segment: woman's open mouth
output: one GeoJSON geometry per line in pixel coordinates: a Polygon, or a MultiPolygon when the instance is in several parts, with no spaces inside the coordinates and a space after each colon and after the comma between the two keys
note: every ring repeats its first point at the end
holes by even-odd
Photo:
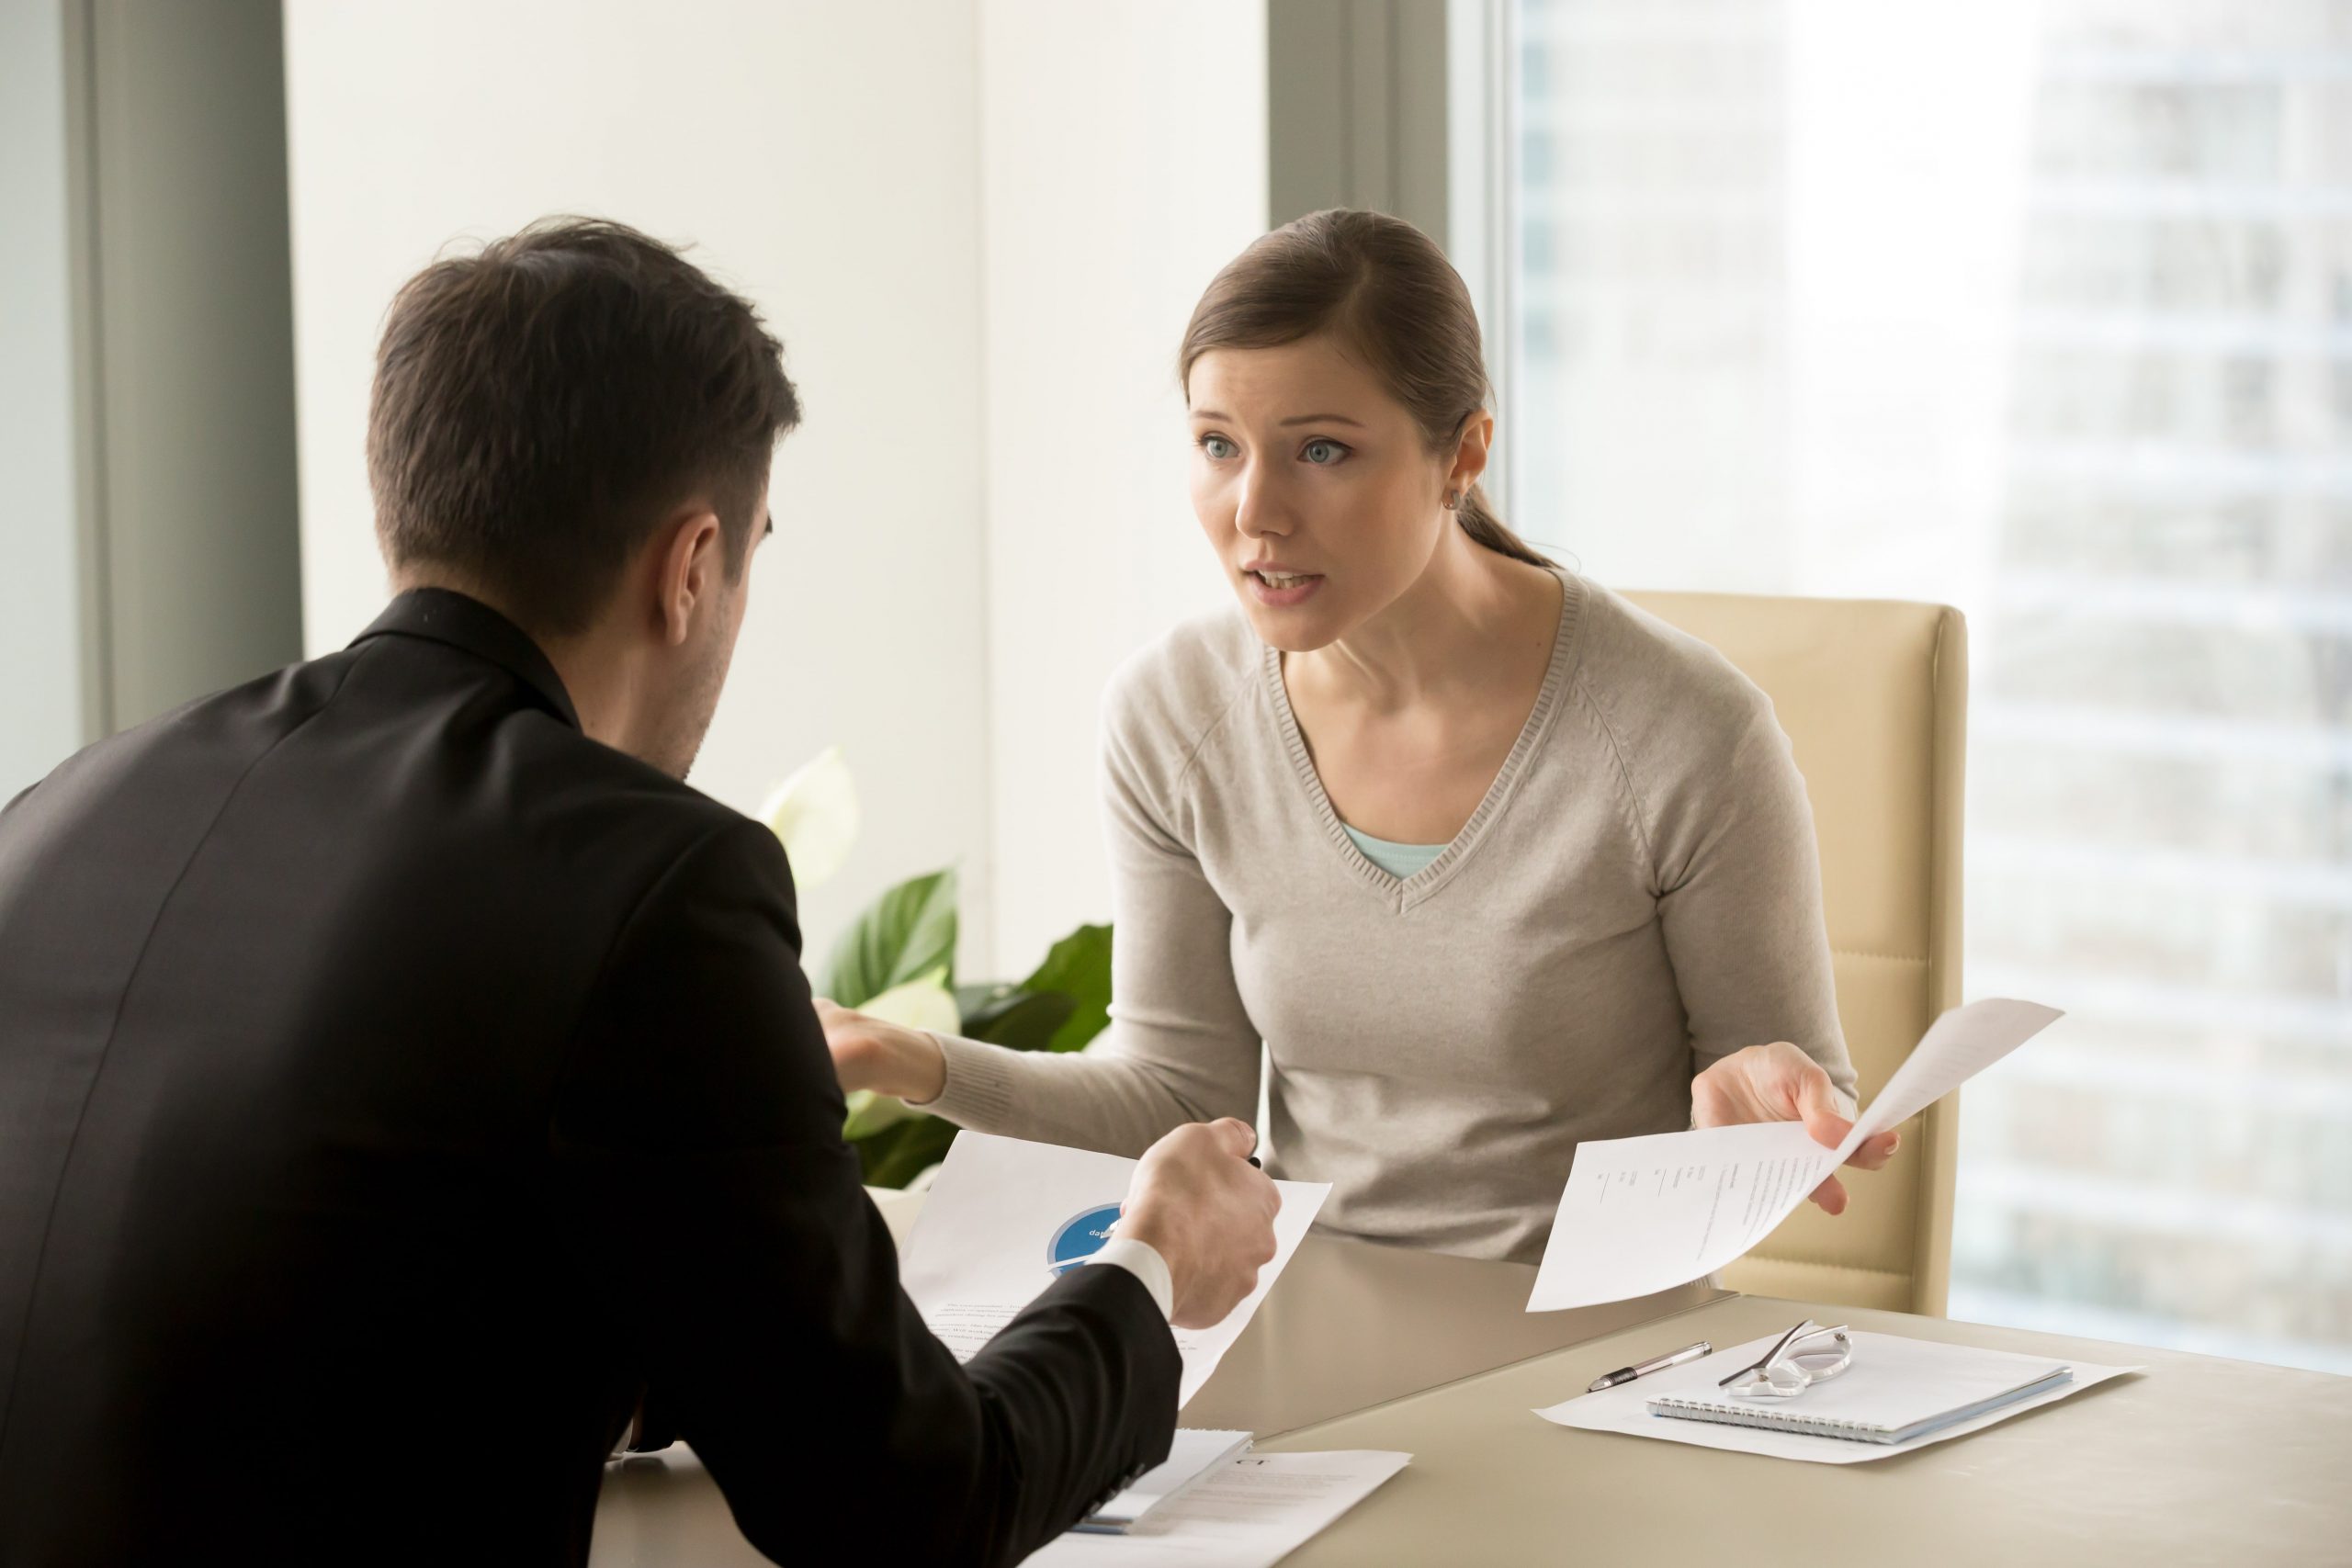
{"type": "Polygon", "coordinates": [[[1271,607],[1286,607],[1302,603],[1318,589],[1325,579],[1319,574],[1292,572],[1266,568],[1244,568],[1243,576],[1254,599],[1271,607]]]}

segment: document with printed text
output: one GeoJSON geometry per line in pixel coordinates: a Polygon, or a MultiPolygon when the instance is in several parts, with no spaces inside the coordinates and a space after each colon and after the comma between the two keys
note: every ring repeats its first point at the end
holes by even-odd
{"type": "Polygon", "coordinates": [[[1560,1310],[1628,1299],[1674,1288],[1725,1266],[1756,1246],[1869,1136],[1899,1125],[2064,1015],[2036,1003],[1996,998],[1952,1010],[1940,1016],[1834,1150],[1815,1141],[1800,1122],[1759,1123],[1580,1144],[1527,1309],[1531,1312],[1560,1310]]]}
{"type": "MultiPolygon", "coordinates": [[[[1137,1162],[1113,1156],[966,1131],[957,1134],[900,1254],[902,1283],[930,1328],[962,1359],[967,1359],[1060,1274],[1084,1264],[1112,1235],[1137,1162]]],[[[1197,1393],[1280,1276],[1329,1191],[1328,1183],[1275,1182],[1282,1206],[1274,1221],[1276,1257],[1261,1269],[1256,1289],[1211,1328],[1173,1330],[1183,1362],[1180,1404],[1197,1393]]]]}
{"type": "Polygon", "coordinates": [[[1378,1450],[1250,1454],[1227,1464],[1153,1513],[1125,1535],[1065,1534],[1025,1560],[1023,1568],[1272,1568],[1407,1466],[1410,1454],[1378,1450]]]}

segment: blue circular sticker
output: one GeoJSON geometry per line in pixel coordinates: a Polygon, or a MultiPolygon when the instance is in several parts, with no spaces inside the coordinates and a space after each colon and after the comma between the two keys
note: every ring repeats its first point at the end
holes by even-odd
{"type": "Polygon", "coordinates": [[[1048,1271],[1057,1276],[1082,1264],[1106,1243],[1121,1213],[1120,1204],[1113,1203],[1087,1209],[1068,1221],[1057,1229],[1048,1245],[1048,1271]]]}

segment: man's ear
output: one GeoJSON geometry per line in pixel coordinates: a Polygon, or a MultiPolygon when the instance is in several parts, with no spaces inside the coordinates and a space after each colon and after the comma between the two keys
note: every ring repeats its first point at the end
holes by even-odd
{"type": "Polygon", "coordinates": [[[718,590],[724,568],[724,536],[718,514],[707,504],[697,501],[679,509],[658,536],[654,552],[657,630],[670,647],[681,646],[689,639],[695,608],[718,590]]]}

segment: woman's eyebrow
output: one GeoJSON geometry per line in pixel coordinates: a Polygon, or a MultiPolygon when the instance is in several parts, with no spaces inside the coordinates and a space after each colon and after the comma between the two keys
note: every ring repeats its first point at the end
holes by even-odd
{"type": "MultiPolygon", "coordinates": [[[[1368,428],[1363,423],[1345,415],[1334,413],[1315,413],[1288,418],[1278,423],[1282,428],[1314,423],[1332,423],[1344,424],[1358,428],[1368,428]]],[[[1207,409],[1194,409],[1190,412],[1190,418],[1201,420],[1230,421],[1232,416],[1221,411],[1207,409]]]]}

